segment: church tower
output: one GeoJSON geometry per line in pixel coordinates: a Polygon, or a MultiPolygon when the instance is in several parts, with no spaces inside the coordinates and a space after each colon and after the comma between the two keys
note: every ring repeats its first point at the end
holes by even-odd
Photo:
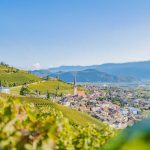
{"type": "Polygon", "coordinates": [[[76,73],[74,73],[74,96],[77,95],[77,91],[76,78],[76,73]]]}

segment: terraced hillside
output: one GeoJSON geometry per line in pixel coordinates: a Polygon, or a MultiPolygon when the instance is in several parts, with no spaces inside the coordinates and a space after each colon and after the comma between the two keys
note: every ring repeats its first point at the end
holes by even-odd
{"type": "Polygon", "coordinates": [[[21,97],[12,97],[4,94],[0,94],[0,107],[1,105],[0,118],[1,122],[0,123],[1,128],[0,131],[0,148],[3,149],[14,149],[12,148],[29,150],[30,149],[44,149],[42,150],[51,149],[83,149],[88,150],[93,149],[97,149],[101,147],[106,144],[108,140],[114,136],[115,131],[108,126],[89,116],[80,112],[76,111],[70,109],[51,102],[47,100],[31,98],[21,97]]]}
{"type": "Polygon", "coordinates": [[[41,81],[41,78],[40,78],[25,71],[17,69],[13,67],[10,67],[9,65],[2,63],[0,65],[0,80],[3,86],[11,86],[9,87],[15,86],[22,85],[26,83],[28,84],[29,83],[38,82],[36,81],[41,81]]]}
{"type": "MultiPolygon", "coordinates": [[[[73,85],[68,83],[62,82],[64,81],[56,80],[48,80],[50,81],[46,81],[38,82],[33,84],[29,84],[28,87],[30,90],[30,91],[34,93],[35,91],[39,91],[42,94],[46,94],[47,92],[47,91],[51,94],[56,94],[57,92],[57,95],[66,94],[73,94],[73,85]]],[[[13,95],[13,93],[15,94],[19,94],[20,89],[22,88],[20,87],[13,87],[11,90],[13,95]]],[[[85,90],[80,86],[77,88],[80,90],[85,90]]]]}
{"type": "Polygon", "coordinates": [[[62,112],[63,115],[70,120],[73,124],[80,125],[84,127],[86,127],[86,126],[94,124],[95,125],[97,129],[101,129],[103,127],[108,125],[104,125],[103,123],[96,119],[86,114],[76,110],[70,109],[72,108],[66,107],[65,106],[49,101],[51,100],[46,100],[35,98],[27,98],[23,97],[21,98],[24,102],[25,101],[29,103],[33,103],[39,108],[49,107],[61,112],[62,112]]]}
{"type": "Polygon", "coordinates": [[[28,86],[30,90],[37,90],[41,92],[41,94],[46,94],[47,90],[48,91],[53,94],[57,92],[59,93],[57,94],[62,94],[60,93],[66,94],[73,93],[73,86],[74,85],[70,84],[57,80],[50,80],[48,81],[35,84],[32,84],[28,86]]]}
{"type": "Polygon", "coordinates": [[[62,105],[55,103],[49,100],[46,100],[38,98],[30,97],[30,98],[22,96],[12,96],[0,93],[0,98],[6,99],[10,99],[9,98],[13,100],[14,99],[19,99],[22,101],[20,102],[32,103],[38,108],[40,108],[49,107],[58,111],[62,112],[64,116],[70,120],[73,124],[75,124],[83,126],[88,126],[90,124],[95,124],[95,125],[97,129],[101,129],[101,127],[106,126],[108,125],[103,125],[105,124],[96,119],[90,116],[85,113],[79,112],[81,111],[74,110],[68,107],[66,107],[62,105]]]}

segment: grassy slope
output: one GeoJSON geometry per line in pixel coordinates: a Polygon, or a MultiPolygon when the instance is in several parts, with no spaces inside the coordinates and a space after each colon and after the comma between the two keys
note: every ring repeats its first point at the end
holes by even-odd
{"type": "Polygon", "coordinates": [[[23,86],[17,86],[15,87],[11,87],[10,91],[11,89],[11,94],[15,95],[19,95],[20,93],[21,87],[23,86]]]}
{"type": "MultiPolygon", "coordinates": [[[[36,98],[32,98],[22,97],[21,96],[17,97],[17,98],[22,100],[28,103],[33,103],[39,107],[44,107],[49,106],[57,110],[62,112],[65,117],[69,119],[72,123],[83,126],[86,126],[90,124],[95,124],[95,125],[97,129],[102,129],[100,128],[104,127],[104,123],[103,123],[96,119],[91,117],[90,116],[86,114],[72,109],[53,102],[47,100],[36,98]]],[[[5,99],[9,97],[8,95],[4,94],[0,94],[0,97],[5,98],[5,99]]],[[[16,98],[15,95],[14,98],[16,98]]]]}
{"type": "MultiPolygon", "coordinates": [[[[40,82],[33,84],[29,84],[28,86],[31,91],[33,91],[37,90],[41,92],[41,94],[46,94],[48,90],[51,94],[55,94],[56,92],[56,90],[59,86],[58,94],[73,94],[73,85],[68,83],[62,82],[64,81],[52,80],[48,80],[50,81],[40,82]]],[[[22,87],[15,87],[11,88],[12,95],[13,94],[19,94],[20,88],[22,87]]],[[[79,90],[83,90],[83,88],[82,87],[78,87],[79,90]]]]}
{"type": "Polygon", "coordinates": [[[54,93],[56,93],[56,89],[59,87],[58,93],[69,94],[67,93],[72,93],[73,91],[73,87],[72,85],[61,81],[55,80],[50,80],[48,81],[39,83],[30,85],[29,86],[28,85],[29,89],[33,90],[37,90],[41,92],[41,94],[45,94],[47,91],[48,90],[49,92],[53,94],[54,93]]]}
{"type": "Polygon", "coordinates": [[[21,85],[25,83],[30,83],[42,80],[37,77],[31,74],[24,72],[17,72],[19,73],[14,73],[6,74],[8,73],[4,74],[0,74],[0,79],[3,83],[5,80],[8,84],[15,83],[17,85],[21,85]]]}
{"type": "Polygon", "coordinates": [[[86,114],[75,110],[69,108],[58,104],[54,104],[54,107],[64,113],[63,114],[63,115],[68,118],[70,118],[68,119],[72,122],[76,122],[74,123],[79,124],[85,126],[86,126],[90,124],[95,124],[98,129],[100,129],[104,124],[98,120],[94,118],[93,118],[86,114]]]}
{"type": "Polygon", "coordinates": [[[23,99],[29,102],[33,102],[35,104],[39,104],[40,106],[45,107],[45,104],[51,106],[51,107],[56,109],[57,110],[61,111],[65,117],[69,119],[71,122],[79,125],[86,126],[90,124],[95,124],[98,129],[102,129],[100,128],[104,126],[104,124],[103,123],[94,118],[93,118],[86,114],[72,109],[61,105],[56,103],[51,102],[47,100],[40,99],[30,98],[32,99],[25,98],[23,99]]]}
{"type": "MultiPolygon", "coordinates": [[[[87,119],[83,120],[85,122],[77,122],[78,117],[73,120],[69,120],[74,118],[74,116],[71,116],[67,118],[62,115],[59,111],[60,110],[54,106],[56,105],[48,101],[40,99],[21,97],[10,97],[8,100],[8,95],[4,95],[6,96],[2,100],[0,95],[0,104],[1,108],[0,113],[0,121],[1,119],[0,126],[1,126],[0,133],[0,149],[13,149],[24,150],[22,149],[30,150],[37,149],[37,150],[41,149],[45,150],[50,149],[60,149],[71,150],[69,149],[76,150],[74,149],[94,150],[98,149],[105,145],[115,134],[115,130],[101,123],[95,126],[101,130],[97,130],[94,126],[86,126],[86,122],[93,125],[94,121],[90,122],[91,119],[87,119]]],[[[79,113],[74,112],[73,115],[83,115],[79,113]]],[[[89,118],[84,116],[83,116],[84,118],[89,118]]]]}
{"type": "Polygon", "coordinates": [[[40,78],[25,71],[20,70],[12,67],[0,65],[0,81],[2,82],[3,86],[14,86],[14,84],[17,85],[23,85],[21,84],[36,82],[41,80],[40,78]]]}

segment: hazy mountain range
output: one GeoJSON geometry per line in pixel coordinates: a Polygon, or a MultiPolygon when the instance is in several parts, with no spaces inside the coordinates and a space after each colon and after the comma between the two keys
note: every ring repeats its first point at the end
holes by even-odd
{"type": "Polygon", "coordinates": [[[73,81],[74,72],[76,72],[78,82],[128,82],[140,80],[150,80],[150,61],[145,61],[141,62],[137,62],[121,63],[111,63],[99,65],[85,66],[62,66],[54,68],[50,68],[46,70],[38,70],[30,71],[34,74],[43,77],[47,76],[51,76],[54,77],[59,75],[62,80],[69,82],[73,81]]]}

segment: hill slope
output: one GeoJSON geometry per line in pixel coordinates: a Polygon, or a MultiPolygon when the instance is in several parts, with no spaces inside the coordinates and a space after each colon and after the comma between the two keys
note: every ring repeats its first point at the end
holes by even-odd
{"type": "Polygon", "coordinates": [[[89,67],[91,66],[60,66],[60,67],[45,69],[37,70],[29,71],[32,73],[36,75],[41,77],[45,77],[53,73],[64,72],[76,71],[80,71],[88,69],[91,69],[89,68],[93,69],[93,66],[89,67]]]}
{"type": "MultiPolygon", "coordinates": [[[[76,77],[78,82],[129,82],[134,80],[133,78],[121,77],[120,75],[120,77],[113,75],[103,72],[100,71],[95,69],[88,69],[86,70],[78,71],[76,77]]],[[[74,78],[74,73],[72,72],[65,72],[60,74],[60,79],[66,82],[73,82],[74,78]]],[[[53,73],[53,74],[49,75],[53,77],[57,76],[57,73],[53,73]]]]}
{"type": "Polygon", "coordinates": [[[90,117],[86,115],[79,112],[73,111],[68,109],[67,112],[71,113],[67,118],[62,114],[68,108],[63,108],[62,113],[59,111],[59,107],[52,103],[48,101],[41,99],[30,98],[20,97],[9,97],[6,95],[0,95],[0,107],[1,105],[0,118],[1,122],[0,123],[1,128],[0,131],[0,149],[27,149],[25,150],[33,149],[88,149],[97,149],[101,147],[106,144],[108,140],[114,136],[114,130],[105,125],[90,117]],[[92,124],[96,124],[96,128],[95,128],[92,124]]]}
{"type": "Polygon", "coordinates": [[[73,92],[73,85],[71,84],[69,84],[59,80],[50,80],[48,81],[42,82],[34,84],[30,84],[28,87],[31,91],[35,91],[36,90],[40,91],[41,94],[46,94],[48,90],[51,94],[55,94],[57,92],[59,94],[72,94],[73,92]]]}
{"type": "Polygon", "coordinates": [[[141,62],[137,62],[121,63],[115,63],[117,64],[112,63],[99,65],[85,66],[63,66],[55,68],[50,68],[47,70],[40,70],[32,71],[33,74],[36,74],[40,76],[45,76],[50,74],[51,73],[55,73],[60,71],[64,72],[77,71],[81,71],[89,69],[93,69],[98,70],[102,72],[116,76],[120,78],[121,77],[133,78],[141,80],[150,80],[150,61],[145,61],[141,62]]]}
{"type": "Polygon", "coordinates": [[[94,118],[89,116],[89,115],[86,114],[76,110],[70,109],[72,108],[66,107],[65,106],[49,101],[51,100],[47,100],[36,98],[29,98],[21,97],[23,98],[19,98],[22,99],[24,101],[25,101],[29,103],[33,103],[38,106],[40,107],[44,107],[49,106],[52,108],[56,109],[58,111],[62,112],[65,117],[67,118],[74,124],[80,125],[86,127],[84,126],[88,126],[90,124],[95,124],[97,129],[101,129],[101,127],[105,126],[105,124],[94,118]]]}
{"type": "Polygon", "coordinates": [[[150,80],[150,61],[145,61],[143,62],[133,62],[129,63],[113,64],[106,64],[98,66],[97,69],[99,69],[99,70],[107,72],[111,74],[123,76],[130,76],[138,78],[142,80],[150,80]]]}
{"type": "Polygon", "coordinates": [[[38,77],[32,74],[25,71],[20,70],[13,67],[10,67],[9,65],[1,63],[0,66],[0,80],[3,86],[16,86],[21,85],[27,83],[27,84],[29,83],[38,82],[36,81],[40,81],[42,80],[38,77]]]}
{"type": "MultiPolygon", "coordinates": [[[[54,93],[54,96],[57,92],[57,95],[66,94],[73,94],[73,85],[68,83],[66,83],[60,80],[50,80],[46,81],[43,81],[31,84],[28,84],[28,87],[31,92],[34,93],[37,91],[39,91],[41,95],[42,94],[46,94],[48,92],[53,95],[54,93]]],[[[13,87],[11,88],[11,92],[12,94],[16,94],[19,95],[20,90],[22,86],[18,86],[20,87],[13,87]]],[[[85,90],[80,86],[78,86],[79,91],[80,90],[85,90]]]]}

